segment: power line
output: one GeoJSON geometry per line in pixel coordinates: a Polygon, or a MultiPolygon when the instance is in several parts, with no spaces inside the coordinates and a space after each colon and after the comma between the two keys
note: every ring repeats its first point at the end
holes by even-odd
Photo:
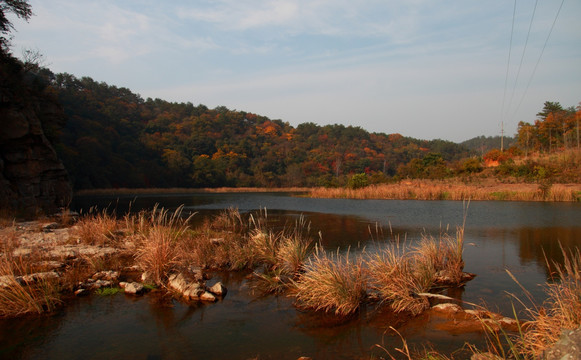
{"type": "Polygon", "coordinates": [[[563,6],[565,0],[562,0],[562,1],[556,15],[546,39],[538,59],[536,63],[530,78],[528,82],[524,92],[514,113],[513,112],[513,117],[515,116],[518,111],[531,84],[534,76],[543,54],[552,32],[556,23],[558,17],[563,6]]]}
{"type": "Polygon", "coordinates": [[[522,54],[514,84],[510,100],[509,99],[509,104],[507,108],[507,113],[509,109],[510,110],[516,89],[520,73],[525,55],[530,35],[532,27],[533,22],[537,8],[538,0],[536,0],[535,3],[528,30],[522,54]]]}
{"type": "Polygon", "coordinates": [[[507,88],[509,71],[511,56],[513,37],[514,32],[514,28],[516,9],[516,4],[517,4],[516,0],[514,2],[513,14],[510,40],[508,57],[506,73],[504,87],[504,91],[501,110],[501,123],[503,120],[504,116],[505,104],[507,88]]]}

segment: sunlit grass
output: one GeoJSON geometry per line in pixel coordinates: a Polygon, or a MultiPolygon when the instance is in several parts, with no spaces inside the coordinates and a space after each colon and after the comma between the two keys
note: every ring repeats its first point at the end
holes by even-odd
{"type": "Polygon", "coordinates": [[[295,296],[298,307],[333,313],[339,316],[348,316],[357,312],[367,295],[367,278],[363,266],[363,259],[359,256],[354,259],[350,258],[349,254],[344,255],[339,253],[327,252],[317,247],[315,253],[304,266],[305,271],[299,277],[295,284],[295,296]]]}
{"type": "Polygon", "coordinates": [[[361,189],[337,188],[315,188],[310,191],[309,196],[317,198],[346,198],[361,199],[440,200],[495,200],[518,201],[555,201],[572,202],[579,201],[578,193],[581,189],[581,184],[553,184],[545,195],[541,193],[537,184],[519,183],[521,184],[499,183],[492,184],[464,183],[457,181],[435,180],[407,180],[392,184],[371,185],[361,189]]]}

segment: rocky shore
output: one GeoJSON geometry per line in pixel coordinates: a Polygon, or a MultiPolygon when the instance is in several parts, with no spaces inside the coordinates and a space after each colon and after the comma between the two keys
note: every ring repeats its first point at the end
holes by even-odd
{"type": "Polygon", "coordinates": [[[52,283],[64,293],[71,293],[77,296],[84,296],[105,288],[120,288],[125,294],[137,296],[142,295],[151,290],[171,292],[176,298],[190,302],[196,301],[215,302],[226,295],[227,289],[218,281],[209,286],[208,282],[212,278],[200,267],[189,267],[186,272],[170,273],[165,283],[156,283],[149,273],[140,269],[135,263],[135,241],[120,230],[115,236],[124,240],[114,242],[115,246],[87,244],[80,239],[78,225],[64,226],[56,222],[29,221],[14,224],[0,229],[0,238],[3,249],[1,256],[4,263],[12,261],[18,264],[11,269],[4,267],[0,279],[0,292],[10,292],[16,286],[32,286],[39,283],[52,283]]]}

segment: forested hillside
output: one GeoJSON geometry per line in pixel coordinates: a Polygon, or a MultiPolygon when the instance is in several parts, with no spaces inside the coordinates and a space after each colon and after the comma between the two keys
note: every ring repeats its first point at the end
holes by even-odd
{"type": "Polygon", "coordinates": [[[501,144],[504,149],[508,149],[512,146],[516,145],[517,141],[514,137],[509,136],[505,136],[502,139],[501,136],[479,136],[462,142],[459,144],[464,146],[470,150],[474,151],[477,155],[482,156],[491,150],[496,149],[501,149],[501,144]]]}
{"type": "Polygon", "coordinates": [[[125,88],[119,88],[85,77],[79,79],[69,74],[53,74],[44,69],[44,76],[48,79],[66,112],[68,124],[61,131],[56,147],[68,170],[76,189],[120,187],[157,187],[282,186],[343,185],[350,174],[367,173],[379,179],[396,174],[398,166],[431,153],[440,153],[445,161],[457,160],[468,155],[468,149],[451,142],[440,140],[427,141],[410,138],[397,134],[370,133],[358,127],[335,125],[320,126],[313,123],[306,123],[293,127],[289,123],[242,111],[231,110],[225,107],[210,109],[203,105],[195,106],[191,103],[172,103],[158,99],[144,99],[125,88]]]}

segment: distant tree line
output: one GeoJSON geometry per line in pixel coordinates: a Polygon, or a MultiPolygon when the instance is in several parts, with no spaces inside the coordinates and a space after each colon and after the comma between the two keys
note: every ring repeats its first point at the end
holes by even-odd
{"type": "Polygon", "coordinates": [[[517,135],[518,145],[526,154],[532,151],[541,152],[552,152],[556,150],[575,148],[580,148],[580,133],[581,103],[577,108],[571,107],[564,109],[560,103],[547,101],[544,104],[542,111],[537,114],[537,118],[533,124],[526,122],[519,122],[517,135]]]}
{"type": "Polygon", "coordinates": [[[70,173],[75,189],[122,187],[198,187],[245,186],[268,187],[293,186],[344,186],[351,175],[365,173],[378,182],[398,174],[398,168],[414,159],[420,159],[431,153],[437,154],[438,161],[454,161],[469,155],[469,150],[448,140],[419,140],[396,134],[370,133],[359,127],[336,125],[319,126],[313,123],[304,123],[294,127],[280,120],[274,120],[250,112],[231,110],[222,106],[212,109],[190,103],[173,103],[158,99],[144,99],[125,88],[120,88],[86,77],[78,78],[67,73],[55,74],[44,68],[42,74],[65,109],[67,124],[58,134],[55,146],[70,173]]]}

